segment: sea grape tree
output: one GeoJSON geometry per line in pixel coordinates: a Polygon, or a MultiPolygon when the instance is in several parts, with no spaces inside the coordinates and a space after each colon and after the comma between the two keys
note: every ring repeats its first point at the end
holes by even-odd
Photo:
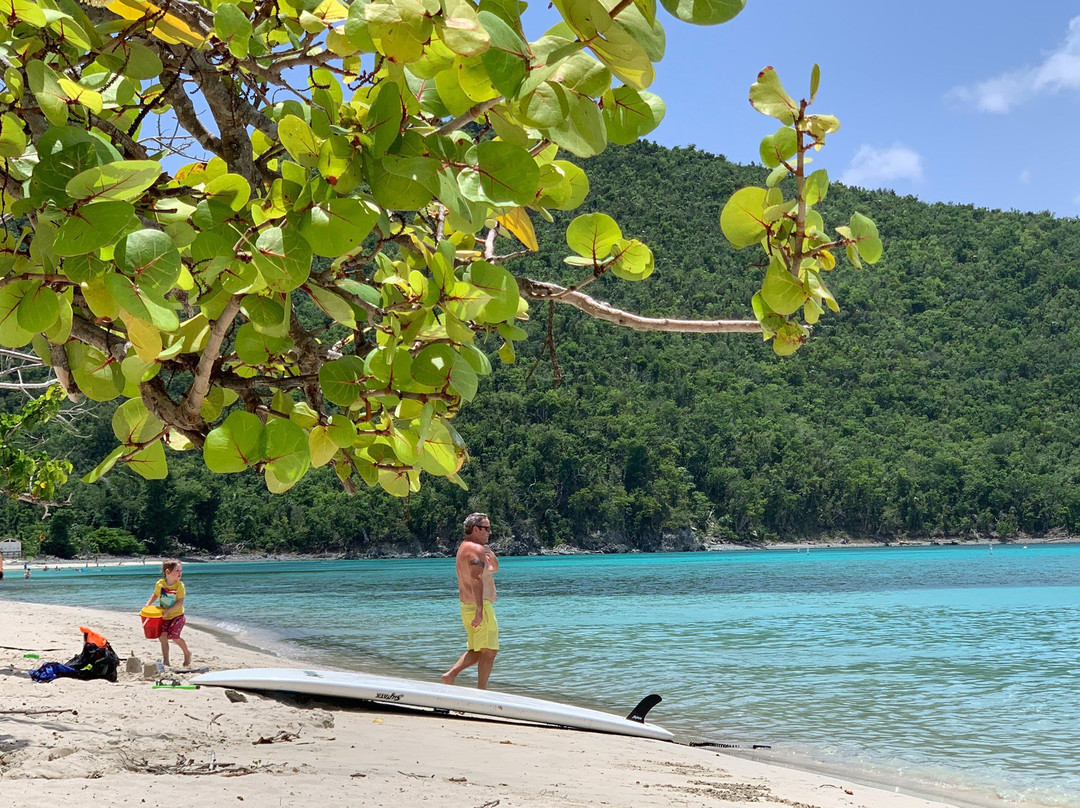
{"type": "MultiPolygon", "coordinates": [[[[763,245],[770,263],[750,321],[656,320],[622,312],[584,294],[581,287],[606,274],[637,282],[654,272],[653,253],[603,212],[578,216],[567,228],[568,264],[580,268],[583,280],[568,287],[512,273],[514,255],[538,248],[532,219],[578,208],[588,195],[588,179],[578,160],[652,132],[664,114],[663,101],[648,90],[666,43],[655,0],[553,0],[561,21],[530,43],[517,0],[158,0],[1,0],[0,91],[0,345],[32,352],[50,367],[69,398],[124,399],[112,421],[118,445],[86,479],[93,482],[121,462],[151,480],[167,474],[167,449],[200,451],[209,469],[226,474],[255,468],[274,492],[287,491],[313,466],[332,465],[346,489],[361,480],[400,497],[420,488],[422,471],[456,480],[467,451],[451,422],[492,367],[485,346],[512,363],[531,299],[571,304],[599,318],[642,329],[763,332],[783,354],[797,347],[821,311],[836,304],[821,280],[839,246],[872,262],[881,248],[872,224],[860,216],[830,241],[814,208],[828,185],[821,171],[805,177],[805,152],[838,126],[833,118],[808,115],[766,70],[751,90],[751,103],[785,125],[763,145],[763,161],[777,168],[768,188],[739,191],[720,221],[735,246],[763,245]],[[786,201],[777,181],[794,175],[794,195],[786,201]]],[[[734,18],[746,0],[662,1],[667,12],[686,23],[715,24],[734,18]]]]}
{"type": "Polygon", "coordinates": [[[836,238],[828,236],[823,218],[813,207],[826,197],[829,183],[827,172],[821,168],[807,175],[808,151],[821,149],[827,135],[839,129],[839,120],[833,116],[807,113],[817,94],[820,76],[819,66],[813,65],[809,99],[797,102],[786,92],[773,67],[765,68],[750,89],[750,102],[757,111],[779,120],[784,125],[774,134],[766,136],[759,145],[762,163],[771,169],[765,188],[749,187],[737,191],[723,208],[719,221],[726,239],[737,248],[760,244],[766,252],[767,268],[760,291],[752,299],[753,309],[766,339],[772,338],[776,354],[791,354],[806,340],[811,327],[824,312],[824,306],[836,312],[840,308],[821,275],[837,266],[834,251],[843,247],[850,262],[860,269],[863,261],[873,264],[881,257],[882,246],[875,224],[866,216],[853,212],[849,224],[835,227],[836,238]],[[786,199],[779,182],[789,177],[794,177],[794,194],[786,199]],[[794,316],[802,309],[802,322],[794,316]]]}

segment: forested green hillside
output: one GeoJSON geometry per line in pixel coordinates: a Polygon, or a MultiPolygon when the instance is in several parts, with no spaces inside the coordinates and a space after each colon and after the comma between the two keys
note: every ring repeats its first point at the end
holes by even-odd
{"type": "MultiPolygon", "coordinates": [[[[6,504],[0,529],[27,538],[44,534],[51,550],[69,553],[116,534],[95,528],[119,528],[135,534],[152,551],[172,550],[177,542],[209,550],[369,551],[392,544],[413,552],[433,551],[457,538],[461,518],[471,510],[488,510],[501,536],[514,535],[522,548],[564,543],[594,548],[615,543],[635,547],[685,546],[690,535],[750,541],[811,537],[841,532],[860,537],[1041,533],[1080,526],[1078,382],[1080,350],[1080,221],[927,203],[885,192],[862,192],[834,185],[820,209],[830,225],[830,210],[860,210],[875,220],[887,246],[882,261],[860,273],[844,264],[829,279],[842,313],[823,318],[808,346],[781,360],[758,337],[640,334],[591,320],[568,307],[556,307],[552,329],[554,361],[546,349],[550,311],[534,304],[529,339],[514,366],[498,366],[458,424],[473,457],[462,473],[470,492],[434,479],[410,500],[394,500],[377,488],[349,497],[329,473],[311,473],[286,495],[272,496],[254,475],[213,476],[196,456],[170,460],[171,477],[150,483],[121,468],[97,484],[68,483],[73,506],[56,510],[44,523],[30,506],[6,504]]],[[[639,285],[601,279],[586,291],[620,307],[654,316],[747,318],[759,268],[746,265],[761,253],[733,251],[723,240],[716,219],[725,200],[737,187],[762,181],[762,171],[696,151],[641,144],[609,150],[589,162],[592,206],[614,214],[626,236],[644,239],[656,252],[657,272],[639,285]]],[[[68,455],[83,475],[114,446],[107,405],[66,431],[50,426],[50,448],[68,455]]],[[[562,266],[557,230],[537,226],[547,252],[521,259],[515,270],[527,273],[537,262],[562,266]]]]}

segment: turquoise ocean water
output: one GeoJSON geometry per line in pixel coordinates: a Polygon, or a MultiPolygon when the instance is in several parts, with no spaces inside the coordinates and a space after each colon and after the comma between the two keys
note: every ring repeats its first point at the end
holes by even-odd
{"type": "MultiPolygon", "coordinates": [[[[505,558],[498,575],[501,648],[491,687],[623,713],[652,691],[665,697],[649,718],[677,733],[680,740],[771,746],[770,758],[818,766],[916,791],[939,788],[971,802],[1000,798],[1017,804],[1080,807],[1080,545],[1021,546],[784,550],[721,553],[505,558]]],[[[189,619],[246,642],[310,662],[434,680],[464,649],[451,559],[404,560],[185,564],[189,619]]],[[[13,568],[0,589],[0,597],[129,611],[133,618],[152,590],[159,566],[132,564],[119,567],[42,573],[24,581],[13,568]]],[[[458,683],[473,683],[468,671],[458,683]]]]}

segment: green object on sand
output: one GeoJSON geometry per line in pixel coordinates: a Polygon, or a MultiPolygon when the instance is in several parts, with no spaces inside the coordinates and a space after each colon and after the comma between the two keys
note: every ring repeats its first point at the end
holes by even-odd
{"type": "Polygon", "coordinates": [[[27,653],[23,655],[23,658],[34,659],[38,659],[40,658],[39,654],[35,653],[27,653]]]}
{"type": "Polygon", "coordinates": [[[175,689],[194,690],[199,689],[199,685],[153,685],[151,689],[175,689]]]}

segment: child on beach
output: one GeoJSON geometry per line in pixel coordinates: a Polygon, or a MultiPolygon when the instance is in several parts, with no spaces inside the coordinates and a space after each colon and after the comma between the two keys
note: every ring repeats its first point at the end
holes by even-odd
{"type": "Polygon", "coordinates": [[[183,667],[190,667],[192,659],[188,646],[180,635],[186,621],[184,615],[185,585],[181,582],[182,564],[178,559],[166,559],[162,565],[162,579],[157,580],[154,592],[145,605],[153,605],[155,601],[162,610],[162,623],[159,638],[162,651],[162,661],[164,665],[169,666],[169,642],[170,638],[184,654],[183,667]]]}

